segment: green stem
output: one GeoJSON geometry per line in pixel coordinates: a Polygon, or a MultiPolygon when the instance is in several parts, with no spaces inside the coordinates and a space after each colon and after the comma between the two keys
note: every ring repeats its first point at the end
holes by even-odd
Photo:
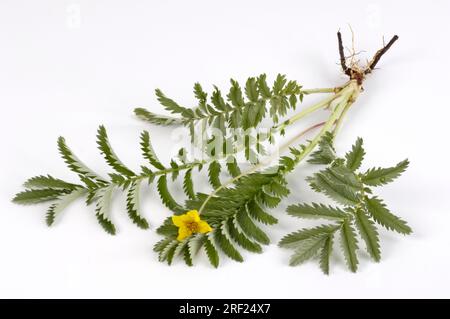
{"type": "Polygon", "coordinates": [[[311,89],[301,90],[301,94],[302,93],[306,95],[320,93],[335,93],[339,92],[342,88],[343,87],[338,87],[334,88],[319,88],[311,89]]]}
{"type": "MultiPolygon", "coordinates": [[[[331,115],[326,122],[317,124],[305,130],[298,134],[285,145],[281,148],[283,149],[290,146],[293,142],[304,135],[311,130],[318,127],[323,126],[321,130],[301,153],[301,154],[297,156],[295,160],[297,165],[315,148],[324,134],[330,130],[337,120],[343,116],[344,111],[346,111],[353,102],[352,97],[359,89],[356,85],[356,83],[350,82],[340,93],[341,98],[331,115]]],[[[210,199],[214,197],[220,190],[234,183],[239,179],[255,172],[263,166],[261,163],[253,167],[249,170],[229,180],[213,191],[204,201],[199,209],[199,215],[203,210],[210,199]]],[[[337,97],[334,97],[328,104],[332,102],[337,97]]],[[[322,102],[317,104],[323,104],[322,102]]]]}
{"type": "Polygon", "coordinates": [[[349,104],[349,100],[354,92],[354,88],[352,87],[342,96],[342,100],[338,104],[332,114],[328,119],[324,125],[321,130],[308,145],[299,156],[296,157],[296,164],[300,163],[316,146],[325,133],[329,131],[336,121],[342,114],[349,104]]]}
{"type": "MultiPolygon", "coordinates": [[[[224,183],[212,192],[205,200],[199,210],[199,215],[205,207],[208,201],[218,193],[222,189],[232,184],[239,179],[255,172],[264,166],[264,163],[259,163],[248,170],[230,179],[224,183]]],[[[291,139],[291,140],[281,147],[280,150],[283,150],[288,147],[294,142],[312,130],[324,125],[326,122],[321,122],[310,127],[304,130],[291,139]]]]}
{"type": "Polygon", "coordinates": [[[279,125],[274,128],[277,130],[283,130],[288,126],[302,119],[308,115],[324,107],[328,106],[335,100],[349,90],[350,85],[348,83],[346,86],[342,88],[339,92],[313,105],[301,111],[279,125]]]}

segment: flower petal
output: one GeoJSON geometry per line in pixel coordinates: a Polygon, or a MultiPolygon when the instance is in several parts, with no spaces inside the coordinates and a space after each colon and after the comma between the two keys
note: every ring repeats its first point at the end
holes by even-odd
{"type": "Polygon", "coordinates": [[[185,219],[186,219],[184,215],[178,216],[174,215],[173,217],[172,215],[172,221],[175,226],[180,227],[184,226],[185,224],[185,219]]]}
{"type": "Polygon", "coordinates": [[[192,235],[192,231],[189,228],[185,227],[180,227],[178,231],[178,235],[177,240],[180,241],[181,241],[188,237],[192,235]]]}
{"type": "Polygon", "coordinates": [[[205,221],[199,221],[197,231],[200,233],[207,233],[212,231],[212,229],[209,224],[205,221]]]}
{"type": "Polygon", "coordinates": [[[185,215],[191,219],[191,221],[198,222],[200,221],[200,216],[197,210],[190,210],[192,211],[188,211],[185,215]]]}

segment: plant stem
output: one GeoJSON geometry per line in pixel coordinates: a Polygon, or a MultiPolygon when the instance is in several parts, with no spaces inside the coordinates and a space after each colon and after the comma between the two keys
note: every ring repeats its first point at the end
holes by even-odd
{"type": "MultiPolygon", "coordinates": [[[[232,184],[239,179],[243,177],[253,173],[264,166],[264,163],[259,163],[248,170],[230,179],[224,183],[212,192],[205,200],[199,210],[199,215],[205,207],[208,201],[218,193],[222,189],[232,184]]],[[[295,136],[288,142],[279,149],[282,150],[290,146],[293,142],[297,140],[309,132],[323,125],[327,122],[321,122],[310,127],[304,130],[295,136]]]]}
{"type": "Polygon", "coordinates": [[[346,84],[339,92],[313,105],[301,111],[279,125],[274,128],[277,130],[282,130],[286,128],[288,126],[302,119],[308,115],[322,108],[327,106],[347,91],[349,87],[349,84],[346,84]]]}
{"type": "MultiPolygon", "coordinates": [[[[352,97],[359,92],[359,88],[353,80],[340,92],[341,99],[326,122],[319,123],[310,127],[293,137],[293,138],[280,148],[282,150],[290,146],[290,145],[310,131],[321,126],[323,126],[321,130],[314,138],[295,160],[297,165],[312,151],[319,142],[323,135],[330,130],[337,120],[343,117],[343,113],[347,111],[350,106],[353,102],[352,97]]],[[[239,179],[255,172],[263,166],[263,162],[259,164],[229,180],[210,193],[199,209],[199,215],[203,210],[210,199],[216,195],[221,190],[234,183],[239,179]]],[[[335,95],[331,100],[327,99],[324,101],[330,101],[326,103],[328,104],[337,98],[335,95]]],[[[315,105],[324,105],[324,102],[320,102],[315,105]]]]}
{"type": "Polygon", "coordinates": [[[339,92],[342,88],[343,87],[338,87],[334,88],[319,88],[311,89],[301,90],[301,94],[302,93],[306,95],[320,93],[335,93],[339,92]]]}

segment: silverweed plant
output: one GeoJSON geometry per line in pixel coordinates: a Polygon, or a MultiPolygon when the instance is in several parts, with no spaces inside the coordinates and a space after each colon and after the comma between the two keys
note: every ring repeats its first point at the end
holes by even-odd
{"type": "Polygon", "coordinates": [[[84,198],[87,205],[92,205],[98,222],[108,234],[116,235],[116,228],[109,213],[111,199],[117,189],[126,193],[126,211],[131,221],[142,229],[149,229],[149,222],[142,214],[140,206],[141,185],[154,183],[159,196],[171,215],[156,231],[163,237],[154,247],[160,261],[170,264],[179,257],[192,267],[194,256],[203,249],[213,267],[218,267],[220,256],[226,256],[238,262],[243,262],[242,250],[260,254],[271,239],[261,225],[274,226],[278,219],[268,211],[274,208],[291,192],[285,176],[294,172],[298,165],[306,161],[321,168],[306,180],[313,190],[325,195],[335,202],[336,206],[320,203],[302,203],[288,207],[287,213],[293,217],[325,220],[329,223],[296,231],[283,237],[278,246],[293,250],[289,265],[295,266],[316,257],[323,272],[329,274],[330,258],[337,238],[349,270],[357,272],[359,242],[363,243],[368,254],[376,263],[381,259],[380,240],[377,225],[404,235],[412,232],[407,223],[389,211],[383,200],[373,193],[373,188],[383,186],[400,176],[408,166],[408,159],[392,167],[359,170],[365,155],[362,138],[358,138],[349,152],[340,158],[336,153],[333,143],[344,121],[345,116],[362,91],[365,78],[374,71],[380,59],[399,37],[394,37],[376,53],[366,66],[362,66],[355,58],[354,48],[350,57],[345,57],[341,34],[337,32],[341,70],[350,78],[345,84],[331,88],[305,89],[297,82],[279,74],[270,86],[265,74],[248,78],[243,88],[234,79],[225,97],[217,86],[209,96],[197,82],[194,86],[194,94],[198,104],[192,108],[182,106],[157,89],[156,98],[171,115],[159,115],[142,108],[135,109],[135,113],[140,119],[156,125],[188,127],[192,149],[200,151],[201,156],[195,157],[183,147],[167,164],[160,161],[152,145],[149,132],[145,131],[140,135],[141,152],[146,163],[139,172],[133,171],[122,162],[111,146],[105,126],[99,126],[97,137],[98,148],[113,172],[104,177],[90,169],[72,151],[61,136],[58,140],[58,149],[69,169],[79,177],[80,183],[67,182],[49,175],[35,176],[24,183],[25,190],[16,195],[13,201],[19,204],[32,204],[51,202],[46,215],[46,225],[52,226],[63,210],[74,200],[84,198]],[[328,111],[327,119],[294,133],[292,138],[279,146],[277,141],[298,122],[320,110],[328,111]],[[211,191],[204,193],[195,190],[199,173],[205,167],[211,191]],[[182,204],[171,193],[172,183],[180,178],[186,198],[182,204]],[[308,107],[299,107],[305,97],[313,94],[327,94],[322,100],[308,107]],[[305,134],[316,131],[312,139],[299,143],[305,134]],[[267,151],[274,144],[276,151],[267,151]],[[294,114],[287,118],[288,112],[294,114]]]}

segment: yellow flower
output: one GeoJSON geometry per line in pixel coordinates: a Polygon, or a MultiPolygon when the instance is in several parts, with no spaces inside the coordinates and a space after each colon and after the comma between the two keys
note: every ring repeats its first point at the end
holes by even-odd
{"type": "Polygon", "coordinates": [[[212,229],[207,222],[200,219],[200,216],[197,210],[191,210],[185,214],[177,216],[172,216],[172,220],[173,224],[179,228],[177,240],[181,241],[195,233],[207,233],[213,230],[212,229]]]}

